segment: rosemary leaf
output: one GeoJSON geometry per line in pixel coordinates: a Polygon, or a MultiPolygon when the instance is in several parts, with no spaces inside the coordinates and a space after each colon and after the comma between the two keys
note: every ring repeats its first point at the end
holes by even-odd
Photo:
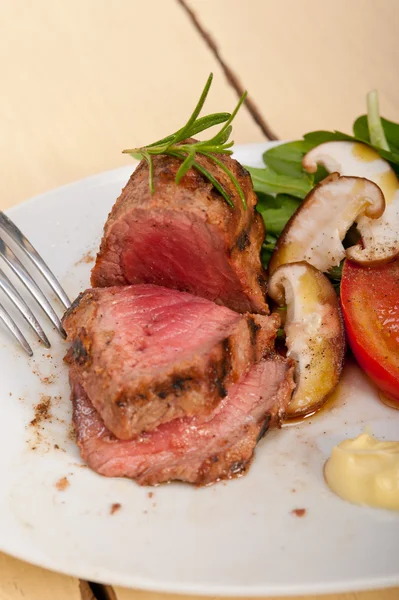
{"type": "MultiPolygon", "coordinates": [[[[226,122],[230,118],[231,114],[226,112],[222,113],[213,113],[197,119],[190,130],[188,137],[192,137],[206,129],[210,128],[216,125],[226,122]]],[[[168,144],[176,139],[176,137],[180,135],[183,128],[181,128],[173,134],[166,137],[158,141],[148,145],[147,148],[154,148],[152,147],[168,144]]],[[[131,150],[124,150],[123,153],[127,153],[132,154],[131,150]]]]}
{"type": "Polygon", "coordinates": [[[230,136],[232,132],[232,127],[230,124],[226,129],[221,131],[215,136],[211,142],[211,144],[216,145],[223,145],[226,143],[230,136]]]}
{"type": "Polygon", "coordinates": [[[215,188],[222,196],[227,203],[231,208],[234,208],[234,204],[222,186],[212,175],[209,171],[200,165],[195,161],[192,166],[195,168],[210,181],[215,188]]]}
{"type": "Polygon", "coordinates": [[[227,120],[222,128],[214,138],[211,138],[209,141],[210,144],[214,143],[215,138],[218,138],[230,125],[244,101],[247,95],[247,94],[246,90],[242,95],[237,105],[231,114],[228,120],[227,120]]]}
{"type": "Polygon", "coordinates": [[[201,154],[219,166],[230,179],[237,191],[246,210],[246,202],[244,194],[237,179],[224,163],[219,160],[215,154],[231,155],[234,142],[228,140],[233,132],[231,124],[246,96],[246,91],[241,97],[232,113],[213,113],[200,118],[199,115],[204,105],[212,83],[213,75],[210,74],[195,108],[185,125],[174,133],[148,145],[138,148],[125,149],[123,152],[139,158],[143,158],[147,163],[149,168],[149,184],[151,192],[154,193],[154,175],[153,156],[172,156],[182,161],[176,175],[176,184],[178,184],[190,168],[194,168],[210,182],[221,195],[230,207],[234,208],[234,204],[224,188],[211,173],[196,160],[196,156],[201,154]],[[185,143],[186,140],[207,129],[219,124],[223,124],[222,128],[207,141],[193,141],[193,143],[185,143]]]}
{"type": "Polygon", "coordinates": [[[184,127],[182,128],[174,141],[176,143],[184,140],[192,135],[191,128],[197,119],[202,109],[207,97],[213,78],[213,74],[211,73],[208,78],[199,100],[192,114],[184,127]]]}
{"type": "Polygon", "coordinates": [[[158,141],[148,145],[147,148],[151,148],[157,146],[168,144],[174,141],[180,130],[158,141]]]}
{"type": "Polygon", "coordinates": [[[190,132],[190,138],[197,134],[207,129],[219,124],[226,122],[230,117],[230,113],[213,113],[198,119],[194,124],[190,132]]]}
{"type": "Polygon", "coordinates": [[[179,184],[181,180],[183,177],[192,166],[194,162],[195,157],[195,153],[193,152],[189,152],[181,165],[178,170],[175,178],[176,184],[179,184]]]}
{"type": "MultiPolygon", "coordinates": [[[[198,142],[198,147],[206,146],[208,148],[212,146],[215,147],[225,146],[232,132],[232,127],[233,126],[229,125],[226,130],[220,132],[214,136],[211,140],[203,142],[198,142]]],[[[230,142],[228,147],[231,147],[234,142],[230,142]]]]}
{"type": "Polygon", "coordinates": [[[238,181],[230,170],[215,156],[206,152],[202,152],[202,154],[219,166],[228,176],[232,182],[236,189],[242,202],[244,208],[246,211],[247,206],[245,197],[241,187],[238,181]]]}
{"type": "Polygon", "coordinates": [[[154,193],[153,169],[153,162],[152,158],[148,153],[144,152],[142,154],[143,157],[146,161],[148,165],[149,169],[149,185],[151,193],[154,193]]]}
{"type": "MultiPolygon", "coordinates": [[[[230,207],[234,208],[234,205],[230,198],[222,186],[213,176],[209,171],[194,160],[192,167],[196,169],[200,173],[213,185],[222,196],[229,205],[230,207]]],[[[167,151],[167,155],[173,156],[181,159],[185,157],[180,151],[170,150],[172,151],[167,151]]]]}
{"type": "MultiPolygon", "coordinates": [[[[187,137],[192,137],[205,130],[227,121],[231,115],[230,113],[213,113],[198,119],[193,125],[187,137]]],[[[162,153],[158,147],[159,146],[166,146],[178,136],[182,130],[178,130],[178,131],[156,142],[151,143],[145,147],[149,152],[153,152],[155,148],[157,153],[162,153]]],[[[129,154],[135,158],[141,159],[142,157],[141,148],[133,148],[131,149],[125,149],[121,152],[124,154],[129,154]]],[[[198,142],[198,144],[204,144],[208,145],[209,144],[206,140],[205,142],[198,142]]],[[[220,148],[216,148],[214,151],[220,152],[220,148]]],[[[229,146],[230,148],[233,144],[233,141],[229,146]]]]}
{"type": "Polygon", "coordinates": [[[189,152],[192,147],[195,146],[195,150],[197,153],[201,153],[204,151],[216,153],[221,154],[227,154],[231,155],[233,150],[229,149],[234,145],[234,142],[227,143],[222,146],[214,145],[210,145],[206,142],[202,143],[198,142],[195,144],[179,144],[177,147],[183,151],[189,152]]]}

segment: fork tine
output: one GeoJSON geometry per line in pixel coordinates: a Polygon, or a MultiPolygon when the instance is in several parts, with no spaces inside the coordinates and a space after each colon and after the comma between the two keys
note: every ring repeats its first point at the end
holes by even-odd
{"type": "Polygon", "coordinates": [[[8,245],[0,238],[0,255],[6,263],[18,277],[35,299],[39,305],[62,336],[65,338],[66,335],[59,318],[43,293],[33,280],[21,262],[8,245]]]}
{"type": "Polygon", "coordinates": [[[68,297],[56,278],[49,268],[35,249],[16,225],[4,213],[0,211],[0,228],[3,229],[26,254],[42,274],[65,307],[68,309],[71,303],[68,297]]]}
{"type": "Polygon", "coordinates": [[[21,296],[19,294],[11,282],[2,270],[0,268],[0,287],[10,299],[30,326],[35,332],[46,347],[50,348],[50,343],[45,333],[32,312],[21,296]]]}
{"type": "Polygon", "coordinates": [[[33,352],[30,346],[25,338],[13,320],[8,313],[0,303],[0,319],[13,336],[19,343],[29,356],[33,356],[33,352]]]}

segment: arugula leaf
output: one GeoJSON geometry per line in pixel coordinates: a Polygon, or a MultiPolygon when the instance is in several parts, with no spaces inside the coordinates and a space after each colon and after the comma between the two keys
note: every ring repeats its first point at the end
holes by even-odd
{"type": "MultiPolygon", "coordinates": [[[[276,173],[293,177],[301,177],[305,172],[302,166],[302,160],[306,153],[313,148],[315,144],[313,142],[305,140],[300,140],[275,146],[264,153],[263,156],[264,163],[275,171],[276,173]]],[[[321,166],[319,166],[317,172],[312,175],[313,182],[317,183],[323,179],[328,175],[327,171],[321,166]]]]}
{"type": "Polygon", "coordinates": [[[275,146],[266,151],[263,155],[263,162],[277,173],[293,177],[299,177],[303,174],[302,161],[304,155],[313,147],[311,143],[304,140],[300,140],[275,146]]]}
{"type": "Polygon", "coordinates": [[[277,173],[269,167],[259,168],[245,166],[251,176],[255,192],[257,193],[272,194],[282,193],[291,195],[301,199],[305,197],[313,187],[313,178],[309,175],[303,172],[300,176],[294,177],[277,173]]]}
{"type": "Polygon", "coordinates": [[[267,267],[277,242],[277,238],[269,234],[266,237],[264,242],[262,246],[261,254],[261,258],[264,268],[266,269],[267,267]]]}
{"type": "Polygon", "coordinates": [[[362,115],[357,118],[353,124],[353,132],[355,137],[363,140],[370,144],[370,137],[368,127],[367,115],[362,115]]]}
{"type": "Polygon", "coordinates": [[[264,221],[267,233],[278,237],[280,235],[286,224],[298,207],[300,205],[301,201],[293,196],[284,194],[278,194],[277,196],[273,196],[259,193],[258,196],[257,210],[261,215],[264,221]]]}
{"type": "Polygon", "coordinates": [[[331,141],[355,141],[364,142],[364,140],[361,140],[354,137],[338,131],[333,131],[333,132],[322,130],[318,130],[313,132],[310,132],[304,135],[304,139],[309,142],[313,144],[312,148],[323,143],[331,141]]]}
{"type": "Polygon", "coordinates": [[[386,119],[381,117],[382,124],[387,140],[392,152],[399,153],[399,124],[386,119]]]}
{"type": "Polygon", "coordinates": [[[344,261],[341,261],[340,265],[333,267],[327,272],[327,276],[333,281],[340,281],[342,277],[342,270],[344,261]]]}
{"type": "Polygon", "coordinates": [[[341,261],[340,265],[337,266],[332,268],[326,273],[324,274],[327,276],[331,283],[337,295],[340,296],[340,287],[342,275],[342,270],[344,262],[345,261],[341,261]]]}

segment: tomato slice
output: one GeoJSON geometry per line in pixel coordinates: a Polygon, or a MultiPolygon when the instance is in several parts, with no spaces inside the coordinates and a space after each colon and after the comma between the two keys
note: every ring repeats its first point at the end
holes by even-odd
{"type": "Polygon", "coordinates": [[[399,404],[399,260],[387,264],[370,267],[361,266],[346,260],[343,269],[341,285],[341,302],[349,344],[360,366],[387,396],[399,404]]]}

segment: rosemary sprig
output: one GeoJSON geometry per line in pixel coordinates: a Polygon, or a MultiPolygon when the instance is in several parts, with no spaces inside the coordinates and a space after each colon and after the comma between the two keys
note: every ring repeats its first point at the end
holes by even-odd
{"type": "Polygon", "coordinates": [[[229,140],[232,130],[231,124],[248,93],[244,92],[232,113],[214,113],[198,118],[206,100],[214,74],[210,74],[196,106],[190,117],[184,126],[173,134],[153,143],[143,147],[123,150],[124,154],[129,154],[136,158],[145,160],[149,168],[149,186],[152,193],[154,192],[153,161],[153,156],[160,155],[172,156],[182,161],[176,175],[176,184],[178,184],[190,168],[194,168],[204,176],[215,188],[219,192],[230,207],[234,208],[234,204],[225,189],[207,169],[198,163],[196,159],[197,155],[202,155],[215,163],[230,179],[237,191],[244,207],[246,210],[246,200],[240,184],[234,175],[215,154],[222,154],[231,155],[234,142],[229,140]],[[219,124],[223,124],[222,128],[212,137],[208,140],[191,143],[185,143],[186,140],[207,129],[219,124]]]}

